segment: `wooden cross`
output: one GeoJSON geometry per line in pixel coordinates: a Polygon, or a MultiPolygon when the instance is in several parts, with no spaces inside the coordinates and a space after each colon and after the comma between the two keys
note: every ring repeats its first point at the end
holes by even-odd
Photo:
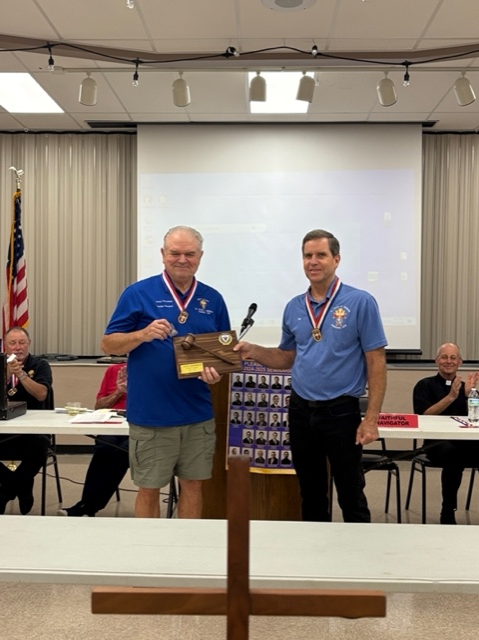
{"type": "Polygon", "coordinates": [[[382,592],[357,590],[274,589],[249,589],[249,513],[250,491],[249,460],[248,456],[231,456],[228,461],[227,513],[228,525],[227,589],[196,588],[93,587],[92,592],[92,613],[115,614],[227,615],[227,640],[249,640],[249,615],[296,616],[320,616],[353,618],[366,617],[384,617],[386,613],[386,598],[382,592]]]}

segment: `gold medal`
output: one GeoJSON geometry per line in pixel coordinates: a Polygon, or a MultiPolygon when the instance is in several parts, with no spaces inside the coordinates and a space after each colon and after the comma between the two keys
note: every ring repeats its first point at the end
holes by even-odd
{"type": "Polygon", "coordinates": [[[185,311],[187,310],[182,310],[179,315],[178,317],[178,321],[180,324],[184,324],[187,320],[189,316],[189,314],[185,311]]]}
{"type": "Polygon", "coordinates": [[[319,328],[316,327],[311,331],[313,339],[317,342],[321,341],[322,337],[321,333],[319,329],[319,328]]]}
{"type": "Polygon", "coordinates": [[[17,392],[17,388],[15,387],[13,387],[8,390],[8,394],[10,397],[14,396],[17,392]]]}

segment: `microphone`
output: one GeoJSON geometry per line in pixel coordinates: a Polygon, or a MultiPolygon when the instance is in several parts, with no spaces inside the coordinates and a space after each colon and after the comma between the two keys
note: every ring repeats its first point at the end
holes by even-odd
{"type": "Polygon", "coordinates": [[[254,324],[254,320],[252,320],[252,317],[255,313],[257,309],[257,303],[253,303],[249,306],[247,314],[241,325],[240,334],[241,334],[254,324]]]}

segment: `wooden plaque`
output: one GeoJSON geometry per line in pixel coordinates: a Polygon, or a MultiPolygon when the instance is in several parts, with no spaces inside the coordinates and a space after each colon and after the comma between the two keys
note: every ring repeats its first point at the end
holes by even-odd
{"type": "Polygon", "coordinates": [[[205,367],[214,367],[219,374],[242,371],[242,363],[240,354],[232,349],[238,342],[235,330],[226,331],[203,334],[188,334],[184,336],[177,336],[173,338],[174,351],[178,378],[191,378],[199,376],[205,367]]]}

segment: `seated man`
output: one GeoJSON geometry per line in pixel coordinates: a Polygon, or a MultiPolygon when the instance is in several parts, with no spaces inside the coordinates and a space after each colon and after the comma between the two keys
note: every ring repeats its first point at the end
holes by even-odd
{"type": "MultiPolygon", "coordinates": [[[[4,342],[5,353],[9,356],[13,354],[15,358],[7,364],[7,392],[10,399],[16,401],[26,401],[28,409],[47,409],[52,387],[52,372],[48,362],[29,353],[31,341],[27,330],[21,327],[13,327],[5,333],[4,342]]],[[[25,435],[13,436],[8,441],[0,442],[0,460],[21,460],[21,464],[13,471],[0,462],[0,514],[4,514],[7,502],[18,496],[20,512],[24,515],[30,512],[34,504],[33,492],[34,478],[45,464],[50,438],[46,435],[25,435]]]]}
{"type": "MultiPolygon", "coordinates": [[[[435,376],[424,378],[418,381],[413,390],[413,405],[415,413],[423,415],[451,415],[466,416],[468,412],[467,398],[471,388],[476,386],[479,378],[479,373],[469,374],[465,383],[456,373],[462,363],[462,359],[459,347],[452,343],[445,343],[439,347],[435,361],[439,372],[435,376]]],[[[442,467],[441,479],[442,493],[442,506],[440,517],[440,524],[456,524],[454,513],[457,507],[457,493],[461,483],[464,467],[477,467],[479,463],[479,441],[453,440],[451,441],[439,441],[426,451],[427,456],[434,466],[442,467]]],[[[424,444],[431,444],[435,441],[429,440],[424,444]]]]}
{"type": "MultiPolygon", "coordinates": [[[[100,436],[96,441],[93,453],[86,476],[81,499],[78,503],[68,508],[63,508],[58,511],[58,515],[78,517],[85,516],[93,516],[107,505],[129,468],[128,445],[128,436],[113,436],[100,436]]],[[[105,372],[96,400],[95,409],[107,408],[124,410],[126,406],[126,397],[127,381],[125,364],[112,364],[105,372]]]]}

